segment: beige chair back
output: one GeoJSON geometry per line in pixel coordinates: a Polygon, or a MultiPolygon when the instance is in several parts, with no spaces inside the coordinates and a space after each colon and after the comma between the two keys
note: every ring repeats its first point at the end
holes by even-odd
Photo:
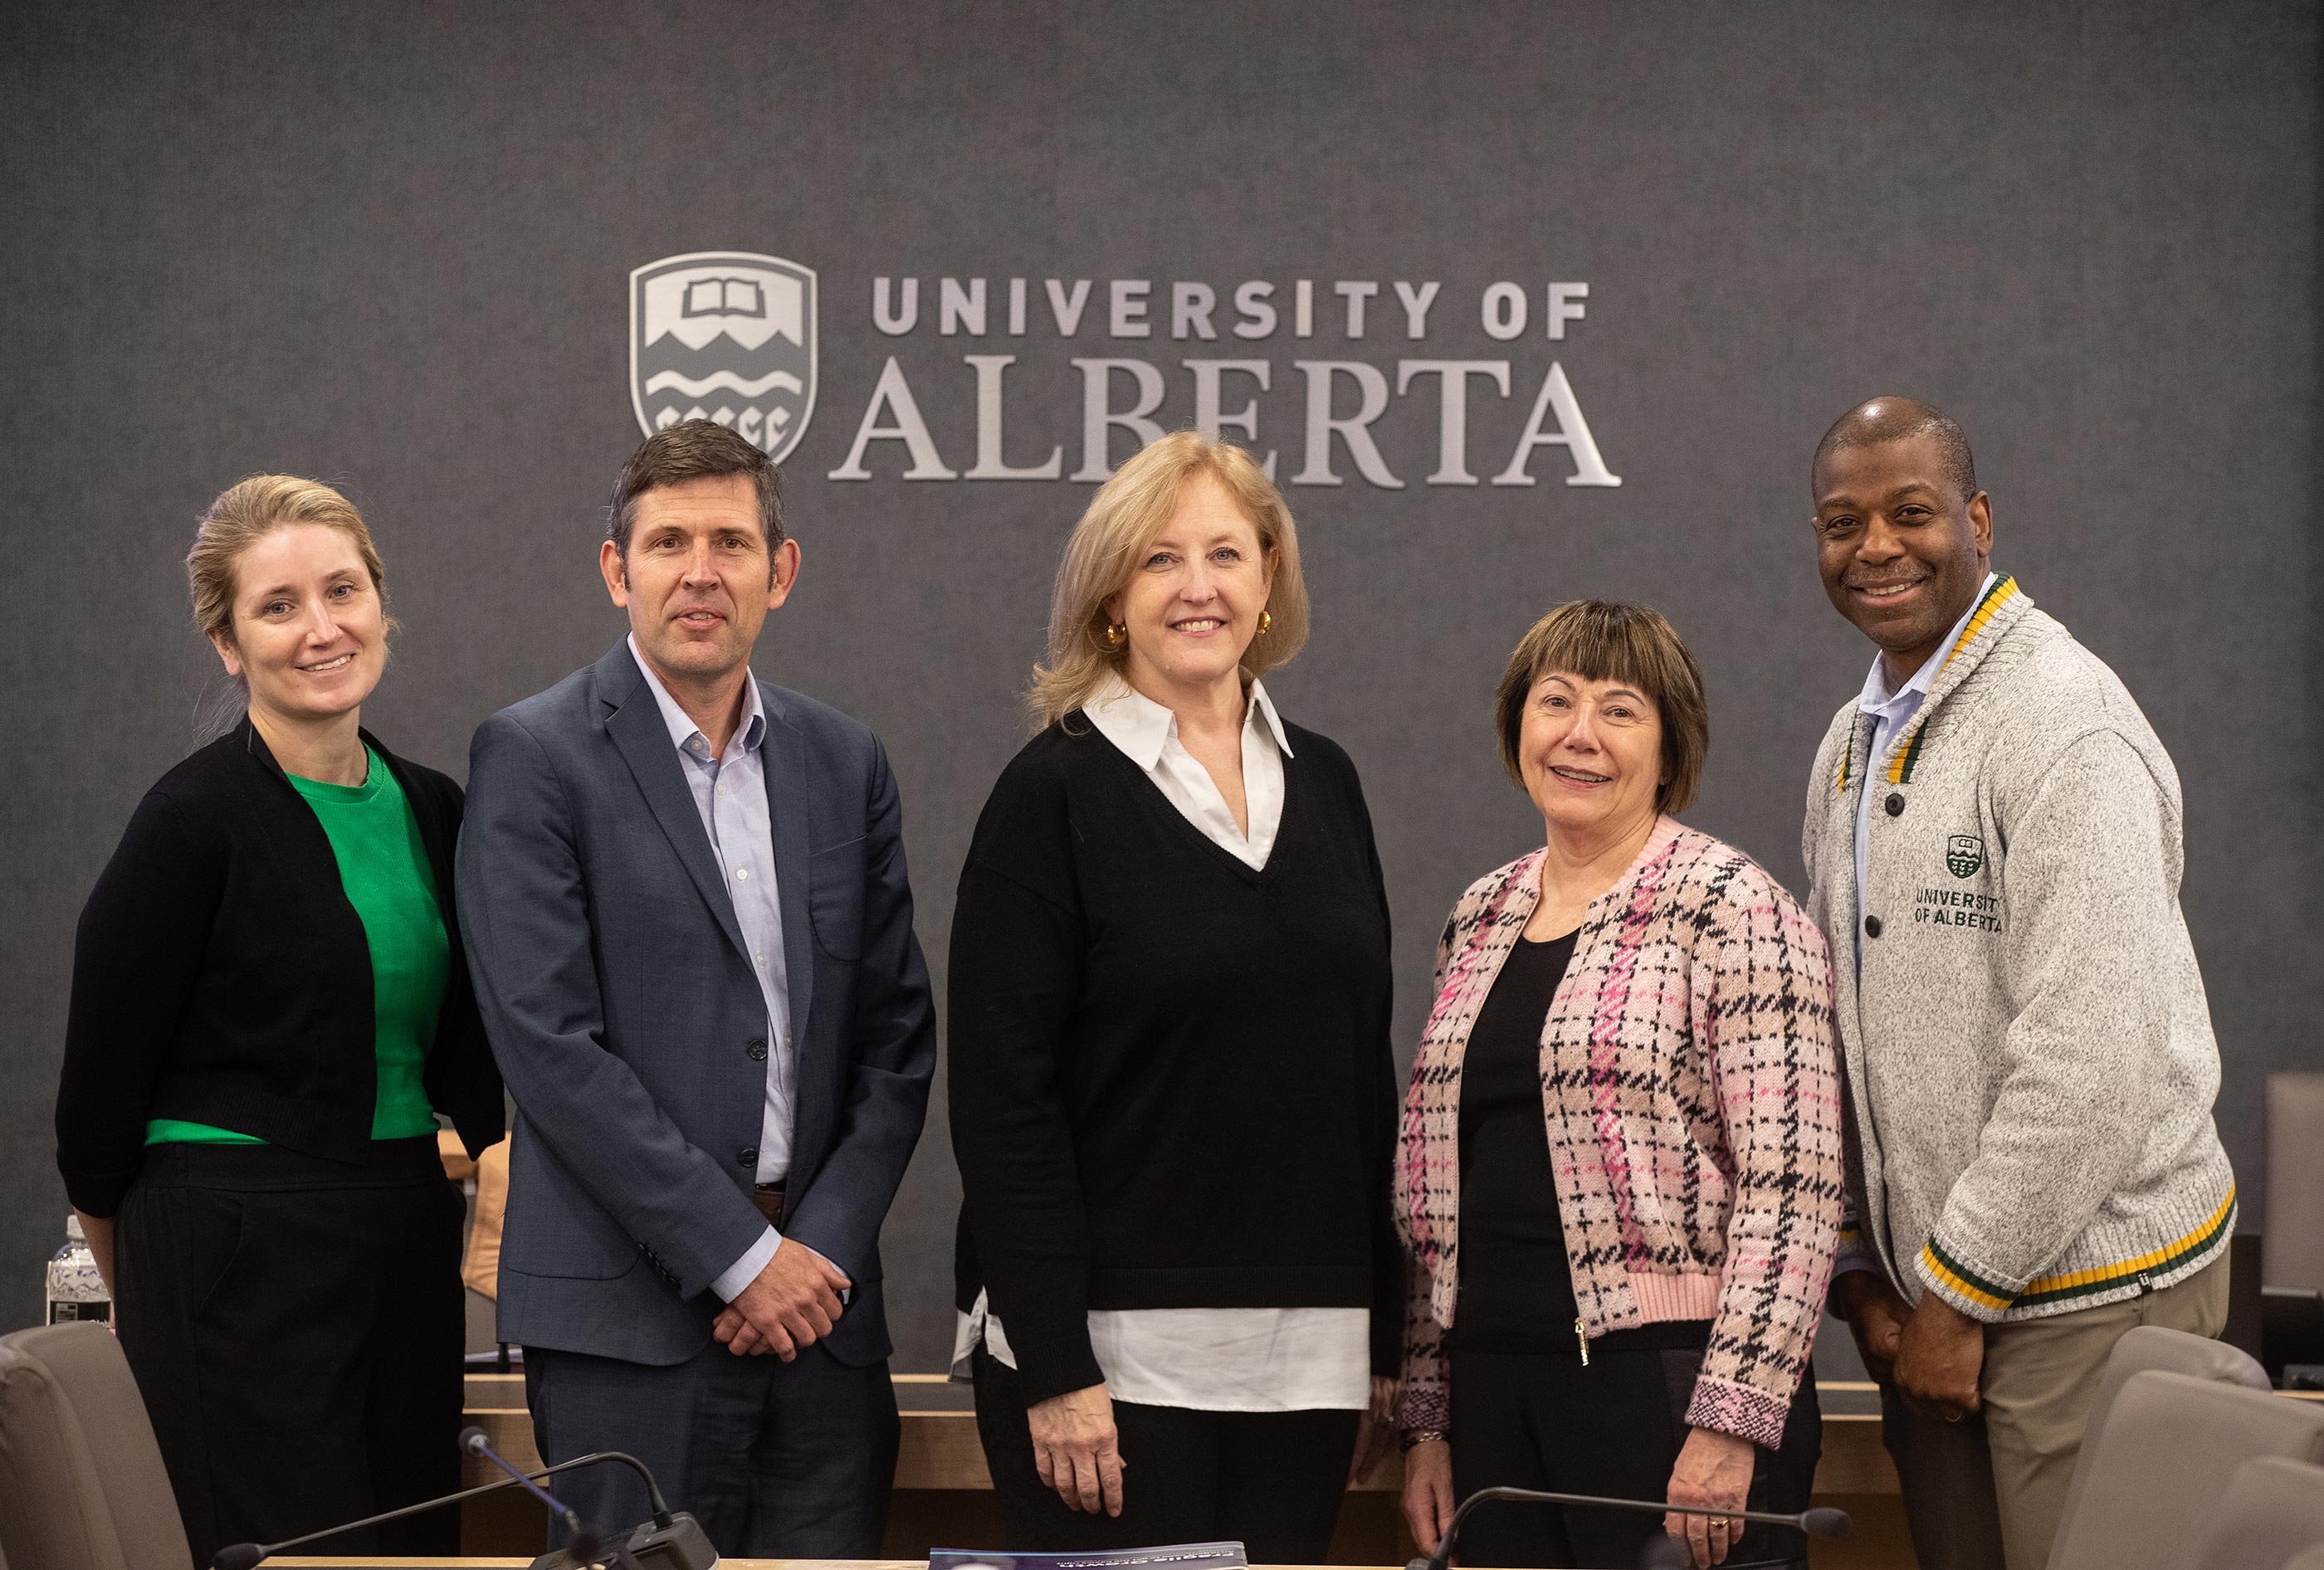
{"type": "Polygon", "coordinates": [[[2214,1505],[2225,1495],[2238,1466],[2260,1456],[2281,1456],[2311,1464],[2324,1462],[2324,1406],[2184,1374],[2149,1370],[2134,1373],[2120,1386],[2101,1428],[2086,1435],[2078,1474],[2080,1495],[2070,1503],[2049,1562],[2050,1570],[2184,1570],[2195,1562],[2214,1505]]]}
{"type": "Polygon", "coordinates": [[[489,1299],[496,1299],[498,1270],[510,1176],[510,1141],[506,1137],[488,1147],[475,1163],[476,1190],[462,1273],[466,1287],[489,1299]]]}
{"type": "MultiPolygon", "coordinates": [[[[2225,1343],[2162,1327],[2147,1326],[2132,1328],[2117,1341],[2100,1375],[2084,1431],[2084,1438],[2061,1520],[2072,1520],[2085,1488],[2096,1437],[2102,1431],[2118,1391],[2133,1374],[2148,1370],[2159,1370],[2265,1391],[2272,1388],[2264,1368],[2246,1354],[2225,1343]]],[[[2054,1545],[2049,1565],[2054,1570],[2061,1561],[2054,1545]]]]}
{"type": "Polygon", "coordinates": [[[2266,1190],[2262,1240],[2264,1285],[2324,1290],[2324,1072],[2286,1072],[2268,1075],[2265,1090],[2266,1190]]]}
{"type": "Polygon", "coordinates": [[[2290,1559],[2305,1549],[2324,1544],[2324,1468],[2279,1457],[2265,1457],[2246,1463],[2236,1471],[2226,1494],[2213,1512],[2196,1570],[2281,1570],[2290,1559]]]}
{"type": "Polygon", "coordinates": [[[0,1557],[17,1570],[192,1570],[190,1550],[154,1435],[129,1366],[112,1334],[102,1325],[84,1322],[34,1328],[0,1337],[0,1557]]]}

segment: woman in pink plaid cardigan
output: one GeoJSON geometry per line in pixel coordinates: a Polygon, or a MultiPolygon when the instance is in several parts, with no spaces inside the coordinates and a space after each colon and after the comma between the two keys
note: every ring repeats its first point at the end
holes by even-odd
{"type": "MultiPolygon", "coordinates": [[[[1778,1511],[1806,1509],[1821,1436],[1808,1360],[1841,1224],[1843,1170],[1829,959],[1823,938],[1777,882],[1740,852],[1674,821],[1692,798],[1709,739],[1700,673],[1667,621],[1640,607],[1577,601],[1539,621],[1517,648],[1499,693],[1502,761],[1544,814],[1546,845],[1475,882],[1454,907],[1437,951],[1435,998],[1410,1079],[1396,1178],[1397,1216],[1412,1259],[1399,1414],[1407,1455],[1405,1510],[1416,1540],[1432,1550],[1459,1497],[1495,1484],[1778,1511]]],[[[1628,1565],[1655,1529],[1650,1515],[1505,1505],[1464,1525],[1459,1552],[1467,1565],[1628,1565]]],[[[1798,1534],[1711,1516],[1665,1518],[1698,1565],[1805,1559],[1798,1534]]]]}

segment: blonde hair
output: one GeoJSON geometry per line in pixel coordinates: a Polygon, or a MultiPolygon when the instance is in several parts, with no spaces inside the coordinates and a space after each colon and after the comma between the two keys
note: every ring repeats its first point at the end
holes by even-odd
{"type": "Polygon", "coordinates": [[[1280,494],[1249,453],[1183,429],[1160,438],[1130,459],[1100,489],[1066,543],[1056,575],[1047,636],[1047,661],[1035,666],[1026,705],[1036,730],[1084,706],[1109,675],[1120,672],[1127,663],[1129,647],[1108,647],[1105,601],[1127,589],[1140,558],[1168,521],[1189,482],[1206,475],[1225,489],[1255,528],[1264,560],[1274,569],[1266,611],[1272,619],[1265,635],[1253,637],[1239,661],[1247,682],[1286,663],[1300,651],[1309,633],[1310,613],[1293,519],[1280,494]]]}
{"type": "Polygon", "coordinates": [[[1610,680],[1634,686],[1656,710],[1662,726],[1661,754],[1665,778],[1657,790],[1656,810],[1675,815],[1692,804],[1710,745],[1707,704],[1697,664],[1671,624],[1655,611],[1633,604],[1584,599],[1563,604],[1534,624],[1514,650],[1496,697],[1496,731],[1505,771],[1522,790],[1525,786],[1518,751],[1526,702],[1536,683],[1552,673],[1566,673],[1589,681],[1610,680]]]}
{"type": "MultiPolygon", "coordinates": [[[[381,601],[386,631],[392,633],[399,624],[384,614],[388,599],[383,567],[369,529],[357,509],[338,491],[320,482],[294,476],[263,474],[242,480],[216,499],[198,519],[195,541],[185,560],[194,622],[204,637],[234,645],[234,606],[240,558],[254,544],[275,529],[296,524],[313,524],[333,528],[346,536],[353,544],[381,601]]],[[[246,680],[238,676],[231,679],[219,718],[230,724],[248,698],[246,680]]]]}

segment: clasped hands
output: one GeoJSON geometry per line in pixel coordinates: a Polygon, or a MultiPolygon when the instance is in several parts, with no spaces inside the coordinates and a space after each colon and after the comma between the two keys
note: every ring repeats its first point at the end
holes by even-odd
{"type": "Polygon", "coordinates": [[[1923,1291],[1917,1306],[1908,1305],[1885,1277],[1870,1271],[1850,1271],[1834,1285],[1834,1305],[1848,1321],[1868,1373],[1882,1386],[1894,1385],[1913,1407],[1952,1423],[1981,1409],[1979,1388],[1984,1346],[1984,1325],[1958,1309],[1935,1291],[1923,1291]]]}
{"type": "Polygon", "coordinates": [[[736,1355],[772,1353],[785,1362],[794,1361],[800,1350],[828,1335],[844,1311],[839,1293],[851,1290],[853,1282],[816,1252],[786,1237],[761,1272],[720,1313],[713,1325],[713,1336],[736,1355]]]}

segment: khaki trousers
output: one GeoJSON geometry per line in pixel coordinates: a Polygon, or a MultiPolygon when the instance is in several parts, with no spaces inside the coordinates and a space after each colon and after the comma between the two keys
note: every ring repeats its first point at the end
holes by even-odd
{"type": "Polygon", "coordinates": [[[1921,1570],[2043,1570],[2058,1528],[2099,1375],[2116,1339],[2135,1327],[2152,1324],[2215,1338],[2226,1326],[2228,1262],[2226,1253],[2186,1281],[2122,1301],[2045,1318],[1987,1326],[1980,1391],[1984,1411],[1954,1424],[1914,1411],[1891,1387],[1882,1387],[1884,1443],[1898,1469],[1911,1534],[1921,1570]]]}

